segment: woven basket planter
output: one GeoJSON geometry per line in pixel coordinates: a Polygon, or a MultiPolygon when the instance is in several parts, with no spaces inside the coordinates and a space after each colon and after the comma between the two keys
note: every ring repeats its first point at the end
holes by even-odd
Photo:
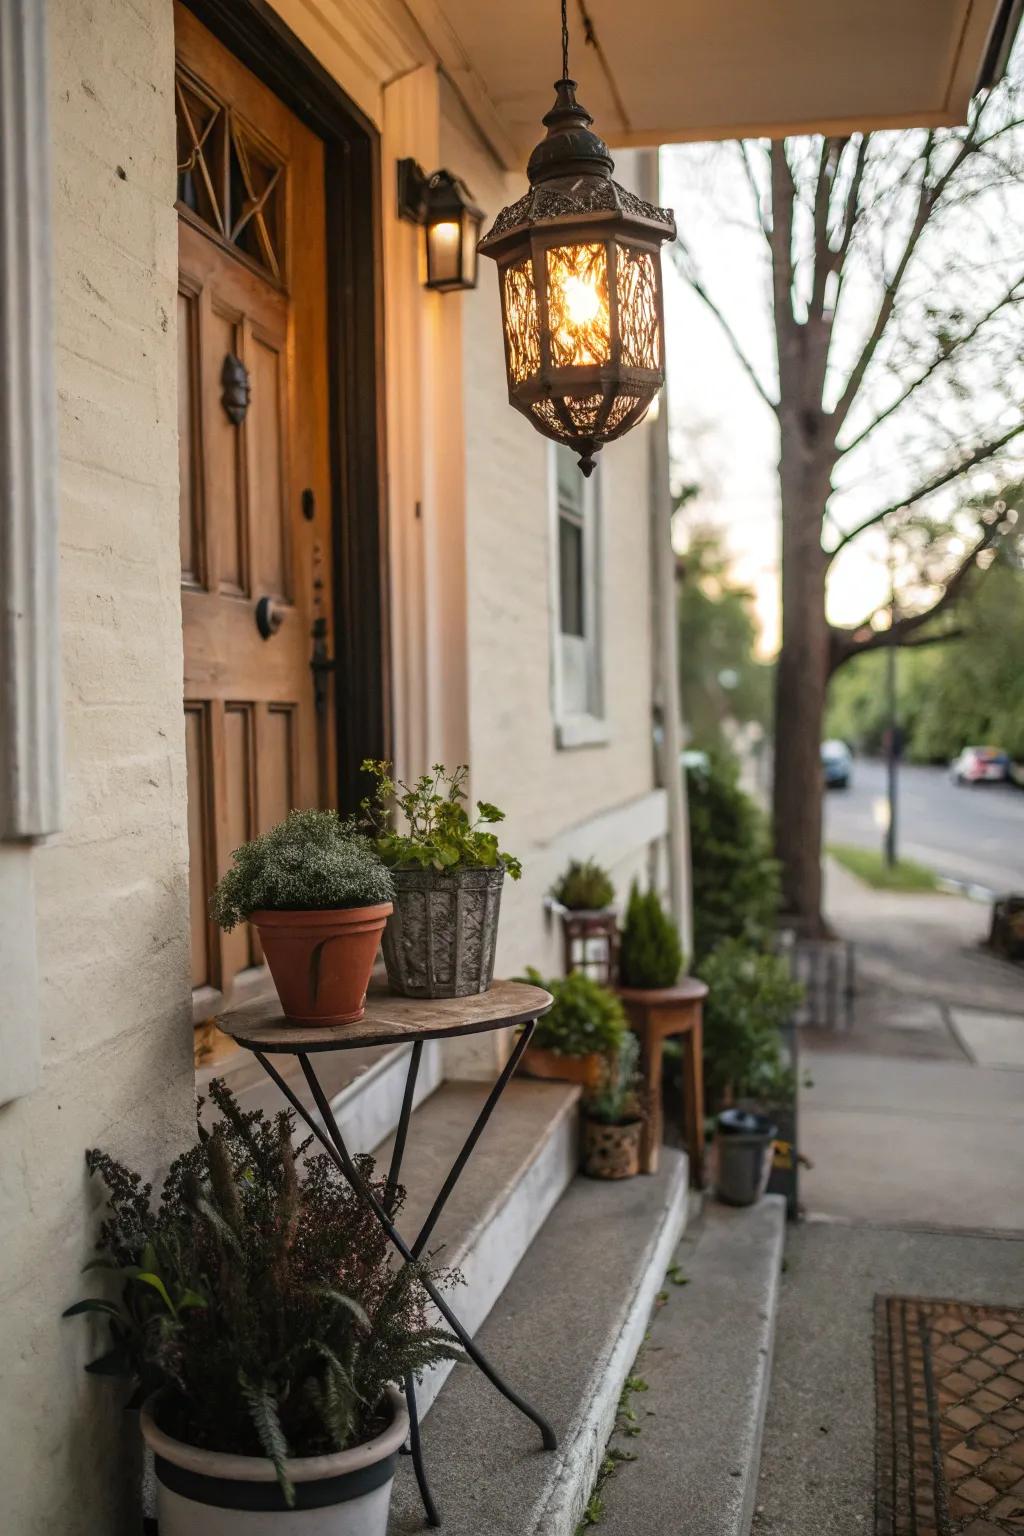
{"type": "Polygon", "coordinates": [[[493,869],[467,869],[441,873],[431,870],[393,870],[395,890],[394,910],[383,933],[382,949],[390,988],[398,994],[421,998],[446,998],[484,993],[492,984],[504,867],[493,869]]]}
{"type": "Polygon", "coordinates": [[[629,1178],[639,1174],[642,1121],[637,1119],[620,1124],[611,1125],[589,1118],[584,1114],[582,1126],[582,1141],[583,1145],[582,1170],[589,1177],[608,1180],[629,1178]]]}

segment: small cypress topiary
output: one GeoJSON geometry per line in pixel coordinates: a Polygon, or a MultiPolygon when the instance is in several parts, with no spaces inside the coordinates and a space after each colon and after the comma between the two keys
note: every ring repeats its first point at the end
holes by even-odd
{"type": "Polygon", "coordinates": [[[668,988],[675,985],[682,969],[684,960],[679,934],[670,916],[665,912],[656,891],[641,893],[634,881],[631,890],[621,942],[619,962],[620,981],[623,986],[638,989],[668,988]]]}

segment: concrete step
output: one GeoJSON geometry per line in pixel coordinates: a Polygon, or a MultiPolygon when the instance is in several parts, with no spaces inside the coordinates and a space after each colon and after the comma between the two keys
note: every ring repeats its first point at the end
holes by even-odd
{"type": "MultiPolygon", "coordinates": [[[[399,1118],[411,1046],[401,1046],[391,1049],[369,1048],[323,1053],[316,1059],[316,1070],[347,1143],[353,1152],[371,1151],[393,1131],[399,1118]]],[[[224,1077],[244,1110],[259,1108],[271,1116],[285,1106],[281,1094],[248,1051],[235,1051],[228,1057],[202,1066],[196,1073],[197,1092],[203,1096],[211,1077],[224,1077]]],[[[427,1041],[423,1050],[414,1101],[418,1106],[439,1087],[443,1077],[441,1041],[427,1041]]],[[[320,1122],[297,1058],[281,1055],[275,1063],[298,1097],[320,1122]]]]}
{"type": "Polygon", "coordinates": [[[641,1531],[671,1536],[748,1536],[755,1503],[785,1232],[785,1203],[781,1196],[767,1196],[756,1206],[737,1210],[708,1202],[676,1252],[674,1276],[686,1285],[668,1283],[633,1372],[648,1388],[631,1399],[642,1432],[631,1439],[616,1437],[612,1443],[637,1455],[635,1463],[620,1466],[597,1493],[602,1507],[600,1536],[632,1536],[641,1531]]]}
{"type": "MultiPolygon", "coordinates": [[[[684,1155],[666,1150],[658,1175],[609,1184],[576,1178],[555,1207],[478,1332],[478,1342],[498,1371],[551,1421],[560,1440],[557,1452],[543,1452],[537,1429],[500,1396],[473,1365],[459,1365],[424,1425],[424,1455],[446,1536],[574,1536],[613,1429],[621,1390],[646,1330],[653,1305],[686,1220],[688,1167],[684,1155]]],[[[423,1515],[409,1461],[403,1458],[396,1481],[389,1536],[410,1536],[423,1530],[423,1515]]]]}
{"type": "MultiPolygon", "coordinates": [[[[537,1082],[515,1078],[507,1087],[449,1200],[431,1237],[429,1248],[443,1267],[458,1268],[465,1282],[449,1294],[457,1314],[472,1334],[480,1327],[578,1167],[578,1086],[560,1082],[537,1082]]],[[[402,1172],[407,1199],[396,1224],[409,1241],[417,1234],[490,1089],[490,1083],[447,1081],[426,1100],[411,1119],[402,1172]]],[[[449,1363],[425,1377],[417,1396],[422,1412],[426,1412],[453,1366],[449,1363]]],[[[387,1170],[394,1140],[389,1137],[375,1152],[379,1169],[387,1170]]]]}

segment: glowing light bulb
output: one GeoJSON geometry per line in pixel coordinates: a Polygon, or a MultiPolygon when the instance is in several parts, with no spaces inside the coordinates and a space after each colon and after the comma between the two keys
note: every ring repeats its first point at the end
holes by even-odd
{"type": "Polygon", "coordinates": [[[577,327],[583,327],[594,321],[600,309],[600,298],[593,284],[587,282],[573,274],[565,280],[563,290],[566,309],[570,322],[577,327]]]}

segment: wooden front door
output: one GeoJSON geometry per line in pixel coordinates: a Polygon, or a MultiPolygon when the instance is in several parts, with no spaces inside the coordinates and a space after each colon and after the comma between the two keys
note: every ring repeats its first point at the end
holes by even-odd
{"type": "Polygon", "coordinates": [[[208,894],[236,846],[281,819],[291,807],[334,804],[333,704],[328,669],[310,665],[331,655],[331,546],[323,144],[181,5],[176,5],[179,256],[178,336],[179,344],[180,525],[193,985],[198,1019],[259,989],[266,981],[256,933],[245,927],[224,935],[207,919],[208,894]]]}

